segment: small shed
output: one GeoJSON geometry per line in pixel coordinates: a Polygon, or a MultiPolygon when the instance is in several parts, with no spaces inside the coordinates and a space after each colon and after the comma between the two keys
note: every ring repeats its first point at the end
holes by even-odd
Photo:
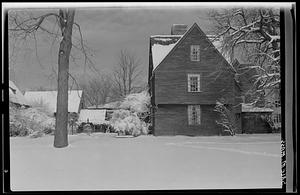
{"type": "Polygon", "coordinates": [[[250,104],[242,104],[242,112],[241,116],[242,122],[242,133],[270,133],[272,132],[272,128],[270,123],[271,121],[271,115],[273,111],[271,108],[261,107],[256,107],[250,104]]]}
{"type": "Polygon", "coordinates": [[[102,124],[108,122],[105,119],[106,114],[106,110],[104,109],[82,109],[80,112],[78,122],[83,123],[90,122],[88,123],[98,124],[102,124]]]}
{"type": "Polygon", "coordinates": [[[79,121],[79,126],[77,130],[77,133],[84,132],[86,131],[86,127],[89,126],[90,126],[92,132],[111,132],[111,128],[109,123],[107,119],[107,110],[105,109],[97,109],[93,108],[95,109],[81,109],[79,116],[78,123],[79,121]]]}
{"type": "Polygon", "coordinates": [[[112,117],[112,115],[114,111],[120,109],[121,101],[113,101],[115,102],[110,102],[105,104],[99,105],[94,105],[87,107],[87,109],[91,109],[106,110],[106,118],[105,118],[108,122],[112,117]]]}

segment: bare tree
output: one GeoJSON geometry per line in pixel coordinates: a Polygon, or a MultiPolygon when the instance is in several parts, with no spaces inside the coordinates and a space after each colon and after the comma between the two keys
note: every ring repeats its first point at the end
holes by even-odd
{"type": "Polygon", "coordinates": [[[90,105],[95,105],[97,106],[101,104],[105,104],[111,92],[112,88],[112,81],[110,75],[106,75],[108,74],[104,75],[100,75],[96,77],[92,77],[88,82],[89,83],[82,83],[81,85],[84,91],[86,100],[87,100],[90,105]]]}
{"type": "Polygon", "coordinates": [[[124,97],[131,93],[137,88],[136,84],[137,80],[141,73],[140,69],[139,68],[141,64],[140,59],[139,59],[133,54],[127,50],[125,49],[126,50],[121,50],[118,57],[118,63],[113,73],[115,88],[115,92],[117,96],[124,97]]]}
{"type": "Polygon", "coordinates": [[[25,10],[9,10],[8,18],[9,22],[9,33],[10,39],[21,41],[23,45],[29,39],[33,40],[35,45],[35,50],[38,62],[41,64],[41,60],[38,56],[38,48],[37,39],[38,33],[45,33],[52,38],[52,46],[55,42],[59,42],[58,59],[58,67],[57,86],[58,91],[57,100],[57,104],[56,127],[54,139],[54,147],[66,147],[68,144],[68,133],[67,129],[68,121],[68,88],[69,76],[74,79],[69,72],[69,59],[75,60],[71,52],[72,46],[84,54],[84,58],[85,64],[89,63],[92,64],[90,59],[88,56],[87,48],[83,39],[80,27],[74,20],[75,13],[75,9],[67,8],[65,9],[59,9],[55,11],[49,11],[49,13],[45,13],[38,16],[32,11],[25,10]],[[79,38],[72,39],[73,35],[73,27],[76,26],[79,33],[79,38]]]}
{"type": "Polygon", "coordinates": [[[258,73],[252,77],[256,80],[255,81],[251,90],[253,93],[260,94],[264,94],[267,88],[272,93],[273,89],[280,88],[280,33],[279,29],[280,25],[279,16],[279,10],[270,8],[255,9],[235,8],[230,9],[224,9],[214,10],[208,13],[210,18],[214,23],[214,28],[215,38],[221,41],[221,50],[224,56],[226,56],[228,60],[232,62],[235,57],[239,56],[247,61],[252,66],[244,67],[244,73],[254,68],[258,73]]]}

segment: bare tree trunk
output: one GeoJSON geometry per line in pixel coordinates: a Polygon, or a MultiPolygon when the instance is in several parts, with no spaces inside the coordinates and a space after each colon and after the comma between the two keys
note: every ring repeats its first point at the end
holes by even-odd
{"type": "Polygon", "coordinates": [[[71,9],[68,9],[59,11],[60,19],[60,24],[62,35],[62,40],[60,44],[58,60],[58,87],[57,100],[56,123],[56,127],[54,139],[54,147],[60,148],[68,146],[68,128],[67,130],[68,122],[68,91],[69,69],[69,58],[72,46],[72,31],[74,20],[75,10],[71,9]]]}

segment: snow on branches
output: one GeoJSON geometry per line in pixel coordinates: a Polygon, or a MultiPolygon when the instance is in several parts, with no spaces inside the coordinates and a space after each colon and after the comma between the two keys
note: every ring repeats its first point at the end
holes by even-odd
{"type": "Polygon", "coordinates": [[[113,116],[112,114],[111,124],[115,129],[118,134],[138,136],[139,135],[143,135],[148,134],[148,128],[149,124],[146,123],[145,120],[149,114],[150,98],[150,94],[146,91],[142,91],[144,92],[138,93],[130,94],[126,96],[124,100],[122,101],[120,106],[120,110],[118,110],[114,111],[113,116]]]}
{"type": "Polygon", "coordinates": [[[146,91],[142,91],[141,93],[137,93],[129,94],[129,95],[125,97],[124,101],[121,103],[120,108],[125,109],[127,109],[137,113],[141,113],[148,112],[148,108],[150,104],[150,96],[148,92],[146,91]]]}
{"type": "Polygon", "coordinates": [[[54,117],[51,117],[41,110],[36,108],[18,108],[16,107],[12,104],[9,105],[10,129],[10,136],[29,136],[33,138],[39,137],[44,135],[53,133],[55,128],[55,121],[54,117]]]}
{"type": "Polygon", "coordinates": [[[221,51],[224,56],[229,56],[231,64],[237,57],[242,63],[252,64],[254,66],[248,67],[251,69],[256,69],[259,74],[255,77],[256,81],[253,87],[254,91],[258,93],[263,93],[265,89],[271,90],[280,88],[280,33],[279,10],[271,8],[252,9],[250,8],[233,8],[231,9],[215,10],[210,12],[209,16],[215,25],[214,26],[213,32],[220,41],[221,39],[221,51]]]}
{"type": "Polygon", "coordinates": [[[216,120],[216,123],[221,126],[221,127],[224,132],[228,132],[231,136],[235,135],[237,129],[236,120],[235,122],[235,117],[231,110],[228,108],[226,106],[223,102],[224,101],[216,101],[216,105],[214,111],[216,111],[219,115],[220,116],[219,120],[216,120]]]}

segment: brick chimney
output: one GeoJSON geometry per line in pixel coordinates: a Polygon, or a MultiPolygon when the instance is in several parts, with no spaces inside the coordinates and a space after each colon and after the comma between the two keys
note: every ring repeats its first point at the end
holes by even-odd
{"type": "Polygon", "coordinates": [[[171,35],[183,35],[186,31],[188,26],[184,24],[173,24],[171,30],[171,35]]]}

